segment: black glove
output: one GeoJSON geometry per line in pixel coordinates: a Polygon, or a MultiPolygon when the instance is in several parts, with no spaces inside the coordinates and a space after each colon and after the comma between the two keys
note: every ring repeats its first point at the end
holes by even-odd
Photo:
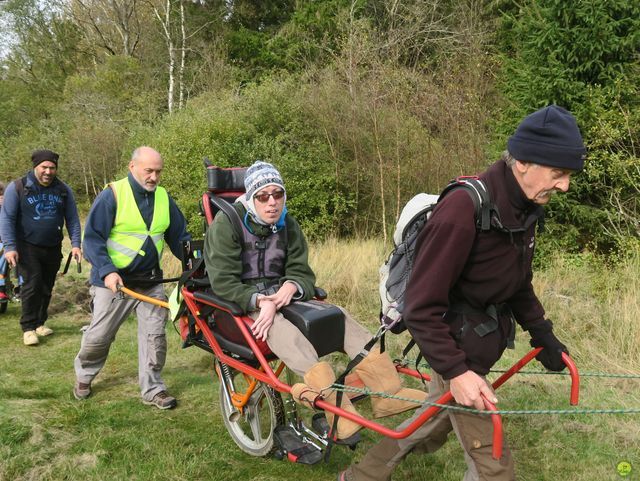
{"type": "Polygon", "coordinates": [[[542,347],[543,349],[535,358],[542,363],[545,368],[549,370],[558,372],[564,370],[566,366],[562,358],[562,353],[570,354],[567,347],[559,341],[553,332],[551,321],[546,320],[544,324],[528,329],[532,337],[530,343],[532,347],[542,347]]]}

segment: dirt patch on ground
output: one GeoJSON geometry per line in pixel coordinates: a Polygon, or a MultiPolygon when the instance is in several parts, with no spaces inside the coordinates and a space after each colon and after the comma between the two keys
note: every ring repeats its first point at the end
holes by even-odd
{"type": "Polygon", "coordinates": [[[55,315],[61,313],[80,313],[85,314],[90,312],[90,306],[91,298],[89,292],[89,283],[84,279],[75,277],[59,276],[55,285],[49,309],[49,315],[55,315]]]}

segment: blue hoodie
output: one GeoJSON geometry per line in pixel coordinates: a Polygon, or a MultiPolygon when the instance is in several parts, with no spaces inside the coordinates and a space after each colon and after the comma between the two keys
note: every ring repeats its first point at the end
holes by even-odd
{"type": "Polygon", "coordinates": [[[66,224],[73,248],[81,245],[81,226],[73,193],[69,187],[57,178],[48,186],[43,186],[37,180],[32,170],[27,174],[22,197],[17,192],[15,181],[10,183],[5,190],[3,207],[0,212],[0,237],[4,244],[6,251],[16,251],[19,243],[24,242],[38,246],[53,247],[61,245],[63,237],[62,225],[66,224]]]}

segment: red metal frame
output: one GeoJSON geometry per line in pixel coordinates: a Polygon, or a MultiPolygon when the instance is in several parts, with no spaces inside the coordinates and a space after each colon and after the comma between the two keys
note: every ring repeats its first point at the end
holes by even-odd
{"type": "Polygon", "coordinates": [[[212,213],[211,203],[209,199],[209,194],[210,193],[206,192],[202,194],[202,206],[204,211],[204,215],[208,226],[213,220],[213,211],[212,213]]]}
{"type": "MultiPolygon", "coordinates": [[[[215,216],[212,207],[210,199],[210,195],[215,194],[215,192],[207,191],[202,196],[202,205],[204,212],[205,219],[208,225],[212,223],[215,216]]],[[[244,194],[244,192],[238,191],[228,191],[224,193],[230,197],[236,198],[244,194]]]]}
{"type": "MultiPolygon", "coordinates": [[[[258,347],[254,338],[241,317],[232,316],[243,335],[248,346],[252,350],[260,365],[259,370],[224,353],[214,336],[206,320],[201,318],[199,304],[203,304],[224,310],[222,306],[217,305],[213,302],[194,298],[194,294],[183,286],[182,294],[188,308],[215,356],[222,362],[235,369],[271,386],[279,392],[291,393],[291,386],[282,382],[274,372],[269,363],[258,347]]],[[[343,417],[390,438],[399,439],[405,438],[412,434],[429,419],[440,411],[440,407],[432,406],[428,408],[414,420],[404,429],[399,431],[392,429],[353,413],[344,410],[319,398],[315,403],[317,407],[343,417]]],[[[492,384],[495,390],[499,387],[534,358],[540,352],[541,347],[531,351],[515,364],[492,384]]],[[[502,455],[503,439],[501,415],[491,414],[494,431],[493,436],[493,457],[498,460],[502,455]]],[[[570,403],[575,406],[578,402],[579,388],[579,376],[575,365],[568,355],[563,354],[563,359],[569,370],[572,381],[570,403]]],[[[414,377],[429,380],[429,376],[398,365],[397,370],[402,373],[414,377]]],[[[451,392],[447,392],[436,401],[437,404],[447,404],[453,400],[451,392]]],[[[487,411],[496,411],[496,406],[483,397],[484,404],[487,411]]]]}

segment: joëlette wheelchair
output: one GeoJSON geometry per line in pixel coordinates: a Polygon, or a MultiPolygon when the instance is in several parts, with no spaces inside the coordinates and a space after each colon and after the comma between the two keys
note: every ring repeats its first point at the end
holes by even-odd
{"type": "MultiPolygon", "coordinates": [[[[219,379],[219,397],[223,421],[235,443],[245,452],[254,456],[272,455],[305,464],[313,464],[328,456],[336,440],[332,437],[332,426],[328,425],[322,412],[314,415],[310,427],[305,424],[291,395],[292,374],[272,353],[265,342],[255,339],[250,329],[253,320],[244,313],[240,307],[217,296],[212,292],[203,263],[202,240],[185,243],[184,270],[179,289],[183,300],[176,318],[185,347],[193,345],[213,354],[216,373],[219,379]]],[[[316,299],[300,307],[293,307],[284,315],[298,327],[312,343],[320,356],[340,350],[342,343],[339,310],[324,301],[326,294],[317,288],[316,299]]],[[[226,208],[240,195],[244,193],[245,168],[219,168],[204,162],[207,168],[208,190],[202,195],[201,210],[205,220],[205,229],[212,222],[218,210],[226,208]]],[[[344,417],[388,437],[405,438],[442,409],[432,405],[403,430],[394,430],[329,403],[318,397],[314,403],[315,407],[344,417]]],[[[493,441],[493,455],[497,460],[502,455],[502,425],[500,415],[491,414],[494,428],[493,441]]],[[[494,389],[501,385],[536,356],[540,349],[534,349],[493,383],[494,389]]],[[[571,404],[578,404],[579,379],[574,363],[566,355],[565,360],[572,375],[571,404]]],[[[405,375],[429,381],[429,376],[396,361],[396,370],[405,375]]],[[[443,406],[452,401],[452,393],[446,393],[436,403],[443,406]]],[[[357,376],[338,377],[346,384],[358,384],[357,376]]],[[[495,412],[495,406],[485,399],[485,408],[495,412]]],[[[354,450],[358,439],[347,445],[354,450]]],[[[365,395],[354,395],[353,402],[365,395]]]]}

